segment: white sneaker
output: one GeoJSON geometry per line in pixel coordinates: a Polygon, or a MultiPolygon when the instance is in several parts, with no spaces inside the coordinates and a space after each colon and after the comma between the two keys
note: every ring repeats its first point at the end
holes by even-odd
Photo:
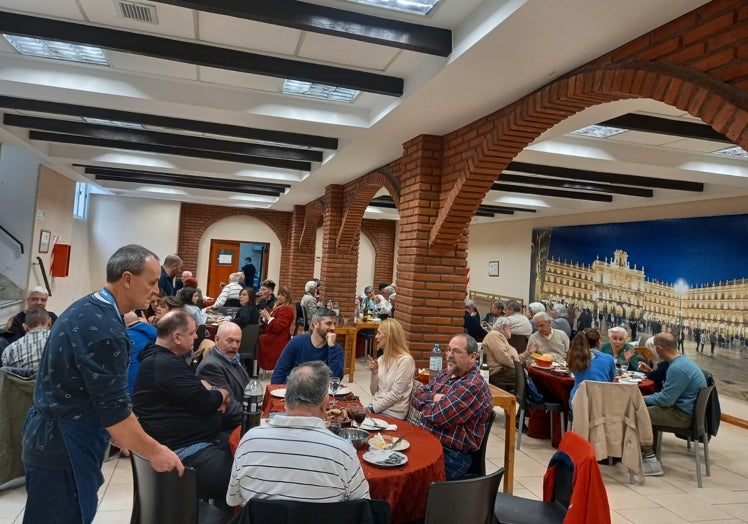
{"type": "Polygon", "coordinates": [[[643,471],[645,476],[662,476],[664,472],[661,465],[656,457],[643,457],[643,471]]]}

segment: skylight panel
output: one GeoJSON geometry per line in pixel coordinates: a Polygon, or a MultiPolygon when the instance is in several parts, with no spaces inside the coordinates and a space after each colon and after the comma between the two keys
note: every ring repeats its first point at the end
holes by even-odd
{"type": "Polygon", "coordinates": [[[138,123],[105,119],[85,117],[83,119],[86,123],[96,124],[114,126],[135,129],[144,129],[143,125],[138,123]]]}
{"type": "Polygon", "coordinates": [[[744,150],[741,146],[734,146],[727,148],[723,149],[713,152],[717,154],[725,156],[741,158],[748,159],[748,151],[744,150]]]}
{"type": "Polygon", "coordinates": [[[86,63],[109,66],[109,62],[101,49],[97,47],[45,39],[13,35],[3,34],[4,38],[22,55],[64,60],[82,63],[86,63]]]}
{"type": "Polygon", "coordinates": [[[282,93],[300,96],[350,103],[361,93],[357,90],[309,82],[285,79],[283,86],[282,93]]]}
{"type": "Polygon", "coordinates": [[[591,125],[571,132],[571,134],[596,138],[606,138],[628,131],[627,129],[596,125],[591,125]]]}
{"type": "Polygon", "coordinates": [[[413,14],[426,15],[432,10],[439,0],[346,0],[350,2],[387,9],[405,12],[413,14]]]}

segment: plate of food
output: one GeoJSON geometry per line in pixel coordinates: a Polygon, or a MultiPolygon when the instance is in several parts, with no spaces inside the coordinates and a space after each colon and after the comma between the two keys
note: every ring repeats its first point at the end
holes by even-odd
{"type": "Polygon", "coordinates": [[[363,429],[369,431],[378,431],[383,430],[387,428],[388,424],[385,420],[371,417],[366,417],[360,425],[360,429],[363,429]]]}
{"type": "Polygon", "coordinates": [[[278,388],[280,389],[275,389],[270,392],[271,396],[278,398],[285,398],[286,390],[285,388],[278,388]]]}
{"type": "MultiPolygon", "coordinates": [[[[370,449],[377,450],[389,450],[392,443],[398,440],[399,437],[395,436],[385,435],[381,433],[377,433],[376,436],[368,440],[368,442],[370,449]]],[[[404,451],[410,447],[410,444],[407,440],[403,439],[398,442],[394,448],[391,448],[394,451],[404,451]]]]}
{"type": "MultiPolygon", "coordinates": [[[[341,385],[335,394],[337,396],[342,396],[347,395],[352,392],[351,391],[349,387],[341,385]]],[[[330,389],[328,394],[332,394],[332,390],[330,389]]]]}
{"type": "Polygon", "coordinates": [[[399,452],[390,450],[371,450],[364,453],[363,458],[368,463],[381,467],[398,467],[404,465],[408,460],[407,456],[399,452]]]}
{"type": "Polygon", "coordinates": [[[342,427],[351,426],[351,421],[346,410],[347,409],[334,407],[328,409],[326,415],[325,420],[329,422],[333,421],[340,422],[342,427]]]}

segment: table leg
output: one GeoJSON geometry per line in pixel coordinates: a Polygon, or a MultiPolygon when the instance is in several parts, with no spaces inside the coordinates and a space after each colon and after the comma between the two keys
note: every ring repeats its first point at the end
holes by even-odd
{"type": "Polygon", "coordinates": [[[503,491],[509,494],[513,493],[514,456],[516,435],[515,431],[516,417],[516,400],[507,407],[503,407],[505,414],[505,439],[504,462],[505,471],[503,479],[504,485],[503,491]]]}

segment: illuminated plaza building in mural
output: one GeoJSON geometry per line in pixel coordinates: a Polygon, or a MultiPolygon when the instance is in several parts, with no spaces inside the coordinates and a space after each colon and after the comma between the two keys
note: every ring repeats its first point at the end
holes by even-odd
{"type": "Polygon", "coordinates": [[[612,317],[616,323],[634,319],[641,322],[657,322],[665,326],[682,326],[719,333],[725,337],[743,338],[748,332],[748,282],[745,278],[699,285],[691,287],[684,282],[665,282],[647,279],[645,267],[631,266],[627,252],[617,248],[611,258],[597,259],[589,265],[571,261],[548,258],[541,265],[540,283],[543,291],[532,299],[573,304],[576,311],[588,309],[596,316],[612,317]]]}

